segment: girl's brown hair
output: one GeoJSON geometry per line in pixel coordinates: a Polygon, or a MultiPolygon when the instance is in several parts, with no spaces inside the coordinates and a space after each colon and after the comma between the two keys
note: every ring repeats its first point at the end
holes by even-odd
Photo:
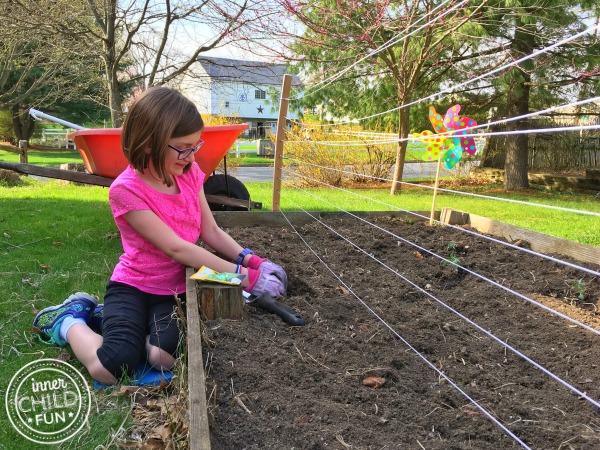
{"type": "MultiPolygon", "coordinates": [[[[165,155],[168,150],[167,144],[170,139],[189,135],[195,133],[204,127],[203,121],[194,104],[179,92],[167,87],[151,87],[141,94],[134,102],[130,108],[124,123],[122,131],[122,148],[130,164],[137,170],[142,172],[147,169],[151,160],[158,176],[167,186],[171,186],[174,181],[165,171],[164,164],[165,155]],[[150,149],[149,154],[146,149],[150,149]]],[[[190,169],[191,163],[185,167],[184,172],[190,169]]]]}

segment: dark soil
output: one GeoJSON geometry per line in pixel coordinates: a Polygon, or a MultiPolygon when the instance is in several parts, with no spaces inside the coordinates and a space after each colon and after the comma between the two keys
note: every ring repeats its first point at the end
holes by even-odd
{"type": "MultiPolygon", "coordinates": [[[[213,345],[203,348],[213,450],[260,449],[493,449],[520,448],[519,444],[456,389],[461,389],[532,449],[600,449],[600,417],[598,409],[437,302],[437,298],[592,398],[600,400],[600,337],[529,302],[354,218],[326,220],[333,228],[399,274],[395,274],[318,223],[299,228],[301,236],[343,282],[333,276],[292,229],[234,228],[227,230],[240,242],[250,244],[257,253],[268,256],[285,267],[290,278],[289,295],[285,301],[307,321],[306,327],[289,327],[276,316],[248,305],[244,320],[218,320],[204,322],[213,345]],[[386,383],[377,388],[364,385],[364,380],[375,375],[386,383]],[[449,379],[423,361],[417,351],[449,379]]],[[[595,308],[600,299],[600,281],[591,275],[447,228],[393,218],[369,220],[405,239],[449,259],[458,258],[460,265],[599,329],[595,308]]]]}

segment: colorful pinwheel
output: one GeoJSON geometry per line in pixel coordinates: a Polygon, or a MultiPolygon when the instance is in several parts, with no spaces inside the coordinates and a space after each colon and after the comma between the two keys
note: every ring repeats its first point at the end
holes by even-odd
{"type": "Polygon", "coordinates": [[[440,153],[442,153],[441,159],[445,162],[447,168],[452,169],[461,158],[464,151],[471,155],[476,154],[477,150],[473,137],[463,136],[469,133],[465,128],[470,128],[477,125],[476,121],[468,117],[459,117],[461,106],[457,104],[448,109],[444,118],[438,113],[432,105],[429,109],[429,119],[433,126],[436,133],[448,133],[443,135],[437,135],[428,130],[426,130],[421,133],[413,133],[413,137],[422,142],[427,143],[426,153],[423,159],[426,161],[437,161],[440,157],[440,153]]]}

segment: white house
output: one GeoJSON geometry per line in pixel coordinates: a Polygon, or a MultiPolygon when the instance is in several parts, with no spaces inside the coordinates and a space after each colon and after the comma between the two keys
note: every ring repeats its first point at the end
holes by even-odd
{"type": "MultiPolygon", "coordinates": [[[[252,61],[201,56],[193,70],[194,75],[187,77],[181,81],[180,88],[197,106],[201,114],[206,114],[233,117],[239,118],[242,122],[251,124],[249,134],[251,138],[263,138],[276,131],[276,124],[278,116],[279,100],[283,78],[287,72],[286,65],[252,61]]],[[[290,120],[296,120],[298,116],[290,103],[290,108],[286,116],[290,120]]],[[[301,83],[297,76],[293,74],[292,87],[302,87],[301,83]]]]}

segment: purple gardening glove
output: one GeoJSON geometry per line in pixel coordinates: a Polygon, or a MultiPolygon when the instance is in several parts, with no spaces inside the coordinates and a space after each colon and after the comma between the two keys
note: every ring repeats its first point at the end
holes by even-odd
{"type": "Polygon", "coordinates": [[[288,280],[287,275],[284,269],[280,266],[267,259],[253,255],[248,259],[247,267],[251,269],[260,270],[276,277],[281,281],[283,285],[285,290],[287,290],[288,280]]]}
{"type": "Polygon", "coordinates": [[[273,297],[285,296],[287,287],[283,283],[277,276],[264,272],[266,271],[248,268],[248,275],[249,285],[244,288],[245,291],[257,297],[266,292],[273,297]]]}

